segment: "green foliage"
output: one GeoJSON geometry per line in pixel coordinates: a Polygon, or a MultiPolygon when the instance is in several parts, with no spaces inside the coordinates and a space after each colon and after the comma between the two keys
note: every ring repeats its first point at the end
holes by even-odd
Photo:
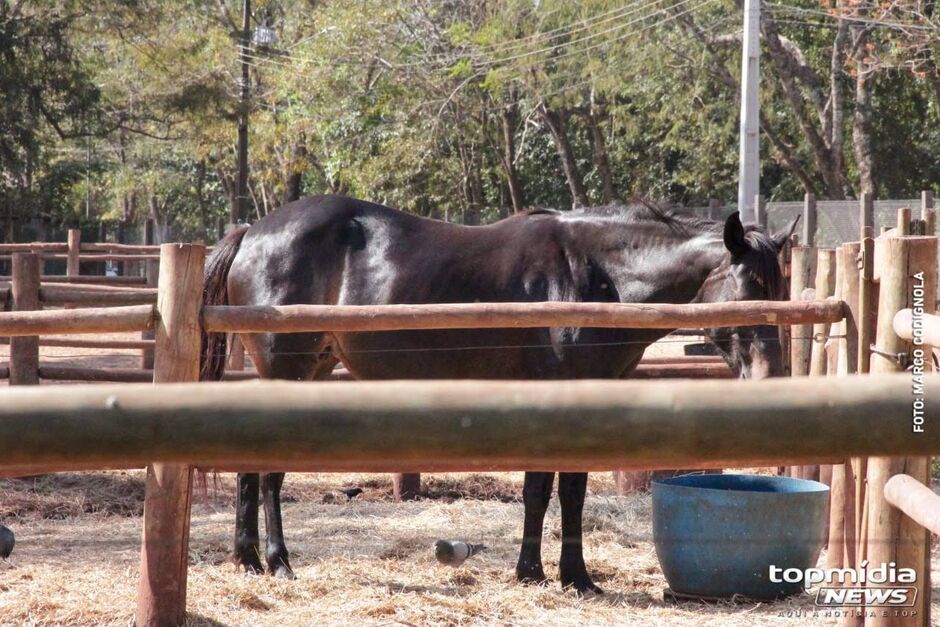
{"type": "MultiPolygon", "coordinates": [[[[701,3],[541,0],[361,0],[258,0],[254,9],[279,35],[272,48],[251,47],[249,120],[251,213],[244,218],[256,220],[294,193],[345,193],[449,220],[493,220],[512,211],[510,185],[514,177],[527,206],[571,207],[572,199],[559,151],[545,119],[553,113],[563,119],[572,162],[591,202],[602,203],[609,187],[622,198],[645,196],[693,205],[736,197],[739,51],[740,13],[734,0],[701,3]],[[599,148],[606,152],[609,173],[598,164],[599,148]]],[[[40,3],[0,3],[0,195],[0,224],[43,217],[60,226],[98,219],[133,225],[150,216],[175,228],[178,238],[213,238],[219,220],[227,220],[234,188],[240,71],[238,49],[241,3],[235,0],[55,1],[40,3]]],[[[871,52],[887,64],[875,77],[874,157],[882,195],[907,196],[939,179],[940,84],[935,65],[918,64],[916,72],[897,69],[938,42],[914,33],[877,36],[871,52]]],[[[762,109],[780,143],[763,145],[762,192],[776,198],[799,198],[806,184],[793,171],[794,161],[816,187],[823,180],[797,113],[787,98],[765,47],[762,109]],[[792,163],[781,157],[780,146],[789,149],[792,163]]],[[[829,80],[834,30],[781,19],[779,29],[808,72],[829,80]]],[[[851,143],[855,70],[848,59],[835,78],[846,99],[843,124],[846,180],[858,178],[851,143]]],[[[800,7],[819,8],[818,0],[799,0],[800,7]]]]}

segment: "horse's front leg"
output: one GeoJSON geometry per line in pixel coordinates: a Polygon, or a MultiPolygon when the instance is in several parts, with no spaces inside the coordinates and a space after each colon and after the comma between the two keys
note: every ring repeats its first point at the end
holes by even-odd
{"type": "Polygon", "coordinates": [[[562,528],[562,548],[559,566],[561,582],[564,588],[573,587],[580,593],[590,592],[599,593],[603,592],[592,581],[587,571],[583,555],[582,532],[582,517],[587,485],[587,473],[559,473],[559,498],[561,506],[562,528]]]}
{"type": "Polygon", "coordinates": [[[554,473],[539,472],[526,472],[523,486],[524,520],[523,539],[519,558],[516,569],[517,578],[522,582],[531,583],[544,583],[546,579],[541,559],[541,546],[543,531],[543,522],[550,499],[554,478],[554,473]]]}
{"type": "Polygon", "coordinates": [[[265,515],[266,535],[266,546],[265,555],[269,574],[279,578],[295,579],[295,577],[288,560],[288,553],[284,540],[281,514],[280,491],[285,475],[284,473],[269,473],[262,475],[262,491],[265,515]]]}
{"type": "Polygon", "coordinates": [[[234,560],[237,566],[243,567],[248,574],[260,574],[264,571],[260,560],[259,543],[258,518],[259,483],[259,475],[254,473],[239,473],[237,476],[236,519],[234,545],[234,560]]]}

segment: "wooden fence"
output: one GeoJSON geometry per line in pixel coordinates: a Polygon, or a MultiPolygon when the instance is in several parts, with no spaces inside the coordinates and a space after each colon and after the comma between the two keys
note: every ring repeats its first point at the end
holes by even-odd
{"type": "MultiPolygon", "coordinates": [[[[834,299],[810,302],[754,302],[688,305],[525,303],[329,308],[317,306],[199,308],[205,248],[197,245],[165,245],[162,249],[157,305],[0,313],[0,334],[22,339],[41,334],[154,329],[154,382],[164,384],[197,381],[201,329],[231,332],[298,332],[336,330],[581,326],[672,328],[677,326],[824,325],[832,357],[821,361],[832,375],[870,370],[879,376],[834,378],[817,377],[743,383],[533,382],[225,383],[166,390],[134,385],[7,390],[0,405],[0,473],[14,474],[148,465],[137,624],[179,624],[184,618],[192,466],[196,464],[226,470],[367,470],[405,472],[423,470],[571,470],[776,464],[810,467],[815,463],[838,462],[830,467],[833,497],[829,555],[846,566],[893,561],[919,573],[917,615],[921,624],[929,622],[929,538],[919,525],[896,508],[913,499],[909,481],[891,478],[905,473],[923,486],[927,456],[940,453],[940,430],[913,437],[911,431],[911,379],[895,360],[911,348],[893,329],[897,312],[912,305],[910,267],[927,268],[928,302],[935,303],[937,238],[897,237],[871,239],[870,227],[861,242],[835,254],[834,299]],[[880,258],[878,303],[872,288],[876,247],[880,258]],[[853,249],[861,253],[861,268],[850,269],[853,249]]],[[[926,396],[940,396],[940,378],[930,378],[923,384],[926,396]]]]}

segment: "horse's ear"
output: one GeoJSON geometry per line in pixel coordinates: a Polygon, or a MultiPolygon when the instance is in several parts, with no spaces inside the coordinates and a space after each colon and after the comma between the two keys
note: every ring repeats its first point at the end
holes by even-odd
{"type": "Polygon", "coordinates": [[[778,252],[783,249],[783,248],[789,240],[796,228],[801,216],[798,214],[788,227],[772,236],[772,240],[778,252]]]}
{"type": "Polygon", "coordinates": [[[729,252],[734,256],[740,256],[747,252],[748,246],[745,238],[744,229],[740,219],[739,212],[733,212],[726,220],[723,233],[724,243],[729,252]]]}

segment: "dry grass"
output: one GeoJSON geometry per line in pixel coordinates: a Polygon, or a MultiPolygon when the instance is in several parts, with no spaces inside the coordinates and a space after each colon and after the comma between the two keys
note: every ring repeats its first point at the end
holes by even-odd
{"type": "MultiPolygon", "coordinates": [[[[837,624],[838,618],[813,615],[812,598],[804,597],[776,603],[668,604],[661,598],[665,585],[652,544],[649,496],[616,497],[607,475],[593,475],[584,515],[586,556],[591,571],[606,595],[583,598],[562,591],[557,583],[560,528],[557,500],[553,500],[546,522],[544,556],[550,587],[519,586],[513,576],[522,524],[521,473],[425,476],[423,501],[401,504],[392,502],[390,477],[373,475],[289,475],[282,494],[288,545],[298,579],[292,582],[237,573],[229,560],[234,516],[233,476],[212,477],[198,489],[193,508],[188,597],[189,625],[501,624],[526,625],[778,625],[837,624]],[[442,537],[486,543],[490,550],[456,570],[435,562],[431,545],[442,537]],[[364,493],[351,501],[337,489],[360,486],[364,493]]],[[[52,475],[18,480],[0,480],[0,520],[15,530],[18,544],[10,560],[0,563],[0,625],[128,625],[133,615],[138,574],[142,483],[141,471],[52,475]]],[[[97,367],[135,367],[137,351],[113,351],[111,355],[77,349],[43,348],[43,360],[97,367]]],[[[656,344],[649,354],[681,354],[680,344],[656,344]]],[[[933,556],[934,581],[940,578],[937,553],[933,556]]],[[[5,361],[7,347],[0,344],[0,362],[5,361]]]]}
{"type": "MultiPolygon", "coordinates": [[[[485,475],[428,475],[429,491],[435,498],[404,504],[391,503],[389,478],[370,475],[289,475],[284,488],[284,515],[288,542],[298,579],[292,582],[237,573],[229,560],[234,504],[232,475],[224,475],[197,492],[193,509],[189,598],[189,625],[426,624],[665,624],[674,625],[836,624],[836,618],[798,616],[813,609],[809,596],[777,603],[730,604],[665,603],[661,597],[665,584],[652,546],[649,496],[616,497],[607,475],[593,475],[585,516],[585,540],[588,563],[605,596],[582,598],[562,591],[556,582],[544,588],[518,585],[512,573],[521,532],[520,473],[485,475]],[[455,570],[435,562],[430,545],[438,538],[455,538],[488,544],[489,550],[455,570]],[[336,490],[348,486],[364,487],[363,495],[350,500],[336,490]]],[[[0,564],[0,623],[14,625],[126,625],[132,616],[137,582],[142,472],[58,475],[0,482],[1,519],[17,532],[17,548],[9,561],[0,564]]],[[[548,574],[556,579],[560,529],[556,499],[546,521],[545,561],[548,574]]]]}

